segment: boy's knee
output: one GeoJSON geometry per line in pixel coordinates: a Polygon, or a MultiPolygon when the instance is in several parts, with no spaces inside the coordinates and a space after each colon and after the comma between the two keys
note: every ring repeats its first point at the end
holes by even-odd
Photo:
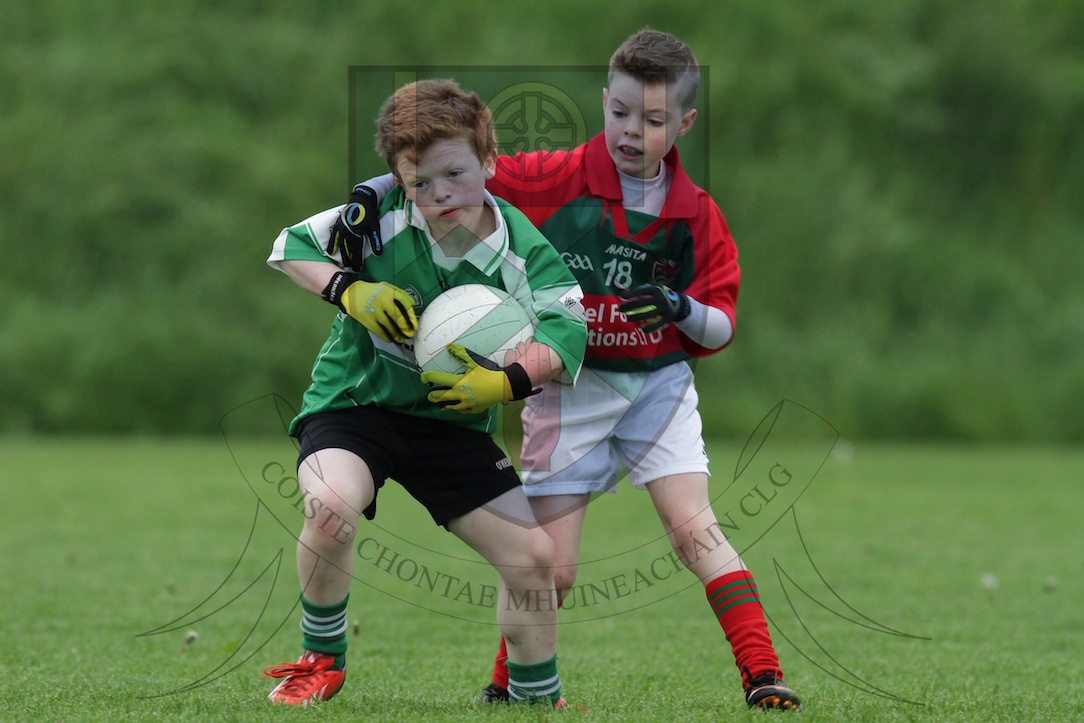
{"type": "Polygon", "coordinates": [[[697,532],[696,518],[697,516],[695,512],[684,510],[678,510],[671,514],[664,522],[667,529],[671,530],[673,534],[683,539],[693,535],[697,532]]]}
{"type": "Polygon", "coordinates": [[[554,547],[552,540],[539,528],[528,535],[514,562],[504,570],[509,586],[513,588],[527,587],[534,588],[551,584],[553,579],[554,547]]]}
{"type": "Polygon", "coordinates": [[[359,513],[345,505],[328,505],[320,507],[313,515],[306,514],[305,525],[305,530],[311,539],[340,544],[352,544],[357,532],[359,513]]]}
{"type": "Polygon", "coordinates": [[[559,566],[555,568],[553,578],[555,587],[558,593],[559,597],[563,600],[574,585],[577,577],[577,566],[573,565],[571,566],[559,566]]]}
{"type": "Polygon", "coordinates": [[[549,574],[553,567],[555,551],[554,544],[550,537],[541,529],[532,530],[526,551],[526,555],[529,561],[528,563],[531,567],[544,570],[549,574]]]}
{"type": "Polygon", "coordinates": [[[711,528],[717,526],[716,517],[710,507],[706,508],[697,505],[692,504],[678,506],[670,510],[667,518],[663,520],[666,528],[681,536],[698,536],[703,534],[711,528]]]}

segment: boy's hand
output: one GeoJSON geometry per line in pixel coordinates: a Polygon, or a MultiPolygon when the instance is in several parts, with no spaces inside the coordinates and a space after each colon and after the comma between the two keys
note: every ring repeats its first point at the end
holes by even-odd
{"type": "Polygon", "coordinates": [[[443,408],[469,414],[479,413],[497,404],[525,398],[542,390],[533,390],[526,372],[520,364],[514,363],[506,367],[502,367],[486,358],[458,344],[450,343],[447,347],[448,353],[465,366],[467,371],[462,375],[433,371],[421,373],[421,380],[431,388],[427,399],[443,408]]]}
{"type": "Polygon", "coordinates": [[[363,282],[355,273],[339,272],[334,275],[322,294],[326,301],[337,306],[382,340],[391,342],[400,343],[413,336],[417,328],[417,319],[413,308],[414,300],[407,292],[386,282],[363,282]]]}
{"type": "Polygon", "coordinates": [[[619,293],[624,302],[619,306],[619,310],[625,314],[630,322],[640,324],[643,331],[649,333],[657,330],[672,322],[681,321],[690,314],[690,303],[687,296],[664,285],[645,283],[619,293]]]}
{"type": "Polygon", "coordinates": [[[364,246],[367,241],[374,255],[381,255],[383,250],[379,227],[379,205],[377,195],[370,187],[358,183],[353,189],[348,202],[333,225],[327,248],[329,255],[341,251],[341,259],[344,267],[359,271],[363,268],[363,256],[364,246]]]}

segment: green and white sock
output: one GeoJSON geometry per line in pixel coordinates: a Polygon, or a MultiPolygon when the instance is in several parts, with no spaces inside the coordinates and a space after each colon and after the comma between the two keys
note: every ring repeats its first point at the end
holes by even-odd
{"type": "Polygon", "coordinates": [[[338,604],[327,606],[313,604],[301,596],[302,618],[300,625],[302,632],[302,645],[307,650],[336,656],[337,660],[333,668],[340,668],[344,665],[347,646],[347,604],[349,596],[338,604]]]}
{"type": "Polygon", "coordinates": [[[551,706],[561,699],[561,684],[557,669],[557,657],[555,656],[549,660],[531,665],[521,665],[508,661],[508,690],[511,703],[533,703],[548,702],[551,706]]]}

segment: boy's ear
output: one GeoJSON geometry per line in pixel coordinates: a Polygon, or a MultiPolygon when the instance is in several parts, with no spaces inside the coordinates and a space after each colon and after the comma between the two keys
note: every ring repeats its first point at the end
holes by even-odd
{"type": "Polygon", "coordinates": [[[497,162],[496,152],[489,154],[482,162],[482,167],[487,179],[493,178],[495,174],[497,162]]]}
{"type": "Polygon", "coordinates": [[[683,136],[689,132],[693,126],[697,115],[696,109],[694,108],[686,112],[682,118],[676,135],[679,137],[683,136]]]}

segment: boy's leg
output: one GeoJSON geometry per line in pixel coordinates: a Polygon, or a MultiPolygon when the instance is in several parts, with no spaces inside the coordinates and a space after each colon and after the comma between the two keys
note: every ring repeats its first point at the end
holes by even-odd
{"type": "MultiPolygon", "coordinates": [[[[580,543],[589,495],[578,495],[561,495],[530,497],[530,503],[535,517],[554,544],[554,583],[558,598],[558,608],[576,580],[580,543]]],[[[508,678],[507,661],[508,657],[506,640],[502,635],[495,660],[491,684],[482,694],[488,702],[507,700],[508,678]]]]}
{"type": "Polygon", "coordinates": [[[354,570],[353,542],[362,511],[375,497],[375,486],[369,467],[359,456],[345,449],[322,449],[310,455],[299,465],[298,478],[306,505],[305,523],[297,547],[297,565],[304,598],[317,605],[332,605],[347,597],[354,570]]]}
{"type": "Polygon", "coordinates": [[[577,577],[580,544],[590,495],[586,494],[539,496],[529,498],[532,512],[554,545],[554,564],[553,577],[559,600],[563,600],[570,591],[577,577]]]}
{"type": "Polygon", "coordinates": [[[646,485],[675,552],[688,568],[704,584],[708,600],[731,646],[746,692],[747,704],[760,707],[798,708],[799,698],[782,683],[782,675],[753,577],[724,535],[710,506],[707,474],[689,473],[660,478],[646,485]]]}
{"type": "Polygon", "coordinates": [[[492,503],[450,521],[446,527],[493,565],[500,575],[497,617],[498,626],[507,643],[510,674],[508,690],[513,701],[547,700],[555,704],[561,697],[561,686],[556,667],[557,599],[553,581],[553,543],[539,525],[525,522],[532,519],[529,504],[521,488],[514,488],[492,503]],[[492,508],[513,508],[513,514],[498,514],[492,508]]]}
{"type": "Polygon", "coordinates": [[[267,667],[265,676],[284,679],[268,696],[272,701],[300,705],[330,698],[341,688],[345,676],[346,628],[346,604],[354,568],[353,543],[361,511],[372,501],[375,492],[371,473],[366,463],[352,452],[331,448],[309,454],[299,465],[298,479],[306,505],[304,526],[297,547],[297,565],[301,586],[303,654],[297,662],[267,667]]]}

